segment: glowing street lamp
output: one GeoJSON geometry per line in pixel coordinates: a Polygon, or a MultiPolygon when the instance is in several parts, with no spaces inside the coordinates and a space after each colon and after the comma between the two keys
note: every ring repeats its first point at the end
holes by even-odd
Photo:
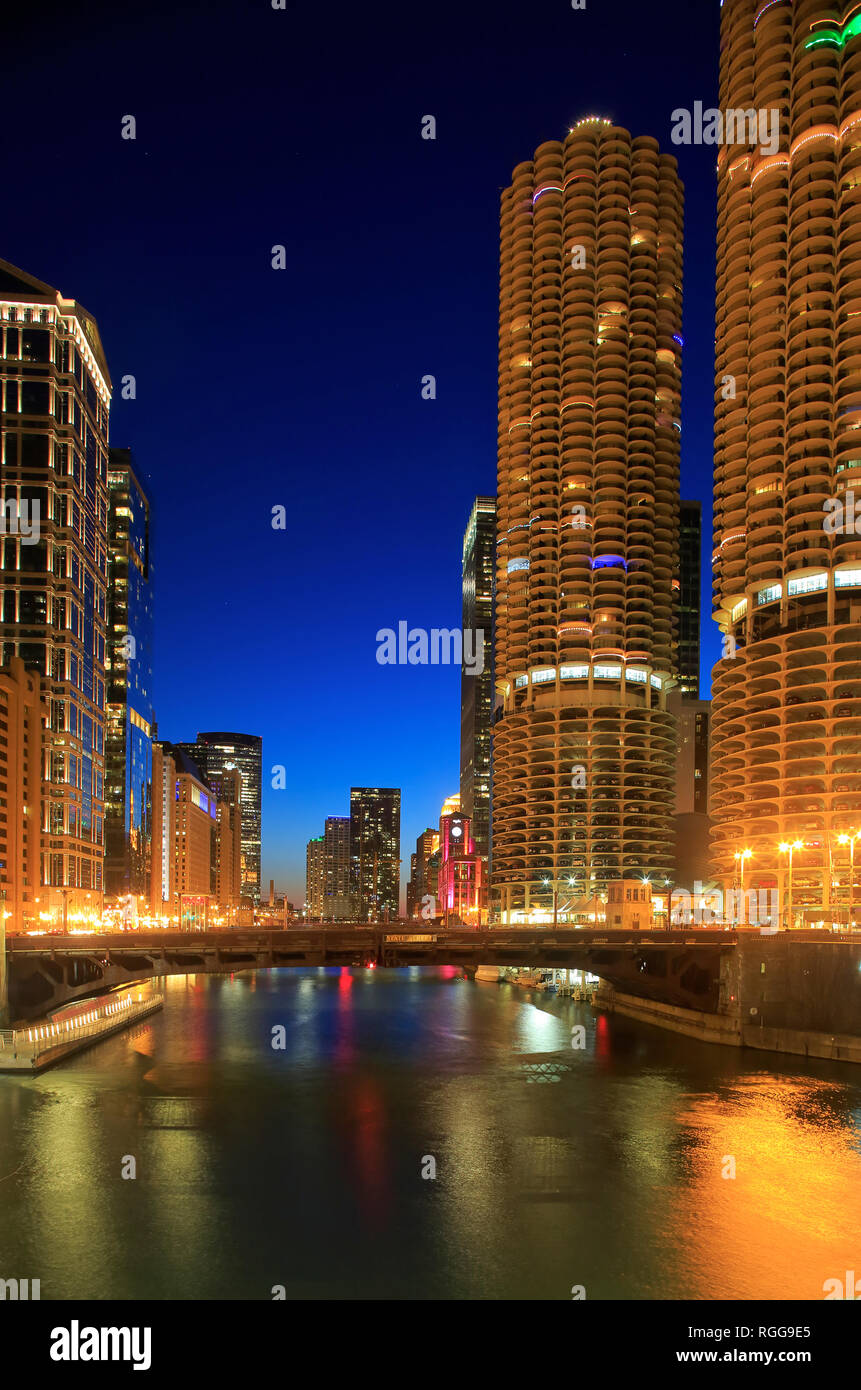
{"type": "MultiPolygon", "coordinates": [[[[739,899],[742,904],[744,900],[744,869],[746,860],[752,857],[753,851],[746,847],[745,849],[736,851],[733,856],[738,868],[739,888],[739,899]]],[[[738,901],[735,905],[736,909],[734,916],[734,923],[738,926],[739,920],[738,910],[739,904],[738,901]]]]}
{"type": "Polygon", "coordinates": [[[838,844],[848,844],[850,849],[849,899],[849,925],[850,931],[854,924],[854,853],[855,843],[861,836],[861,829],[848,833],[838,835],[838,844]]]}
{"type": "Polygon", "coordinates": [[[793,854],[795,850],[803,848],[803,843],[800,839],[792,842],[781,842],[778,847],[778,852],[782,854],[787,853],[789,857],[788,896],[788,912],[785,917],[788,915],[790,929],[794,924],[792,905],[792,876],[793,854]]]}

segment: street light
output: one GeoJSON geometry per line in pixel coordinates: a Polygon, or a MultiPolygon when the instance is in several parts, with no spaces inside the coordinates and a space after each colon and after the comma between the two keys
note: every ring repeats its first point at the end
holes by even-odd
{"type": "MultiPolygon", "coordinates": [[[[738,867],[739,883],[739,898],[742,903],[744,899],[744,868],[746,860],[752,857],[753,851],[746,847],[745,849],[736,851],[733,856],[738,867]]],[[[737,926],[740,921],[736,911],[734,915],[734,921],[737,926]]],[[[739,903],[733,905],[738,909],[739,903]]]]}
{"type": "Polygon", "coordinates": [[[849,899],[848,921],[849,929],[853,927],[854,906],[853,902],[854,894],[854,851],[855,843],[861,836],[861,829],[848,833],[838,835],[838,844],[849,844],[850,852],[849,899]]]}
{"type": "Polygon", "coordinates": [[[777,848],[780,854],[788,853],[789,859],[788,900],[788,910],[787,914],[789,919],[788,924],[790,928],[794,925],[794,921],[792,907],[792,877],[793,853],[795,850],[803,848],[803,841],[798,840],[791,842],[781,842],[777,848]]]}

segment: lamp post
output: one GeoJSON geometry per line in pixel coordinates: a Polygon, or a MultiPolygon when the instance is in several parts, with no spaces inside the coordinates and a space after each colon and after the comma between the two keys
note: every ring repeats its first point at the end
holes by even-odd
{"type": "MultiPolygon", "coordinates": [[[[744,871],[746,860],[752,857],[752,850],[748,848],[734,852],[734,859],[738,867],[739,887],[739,900],[743,903],[744,895],[744,871]]],[[[739,925],[739,902],[733,905],[735,906],[734,919],[734,925],[739,925]]]]}
{"type": "Polygon", "coordinates": [[[803,843],[800,839],[792,842],[781,842],[778,847],[779,854],[788,853],[789,872],[788,879],[788,898],[787,911],[784,915],[785,919],[788,915],[788,926],[791,930],[794,923],[792,900],[792,880],[793,852],[803,847],[803,843]]]}
{"type": "Polygon", "coordinates": [[[845,834],[838,835],[838,844],[849,844],[850,856],[848,923],[848,929],[852,931],[854,910],[854,853],[855,843],[861,836],[861,829],[845,834]]]}

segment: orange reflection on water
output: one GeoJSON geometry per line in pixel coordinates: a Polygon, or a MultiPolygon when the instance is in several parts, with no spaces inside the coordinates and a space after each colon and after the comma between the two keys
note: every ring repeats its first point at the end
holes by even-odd
{"type": "Polygon", "coordinates": [[[682,1160],[688,1167],[688,1180],[668,1190],[669,1209],[665,1228],[669,1255],[681,1263],[685,1296],[698,1299],[824,1299],[824,1282],[861,1266],[861,1146],[856,1117],[846,1103],[846,1087],[812,1078],[763,1075],[742,1078],[711,1095],[685,1097],[675,1118],[686,1145],[682,1160]],[[728,1160],[735,1159],[735,1177],[722,1177],[722,1171],[732,1171],[728,1160]]]}

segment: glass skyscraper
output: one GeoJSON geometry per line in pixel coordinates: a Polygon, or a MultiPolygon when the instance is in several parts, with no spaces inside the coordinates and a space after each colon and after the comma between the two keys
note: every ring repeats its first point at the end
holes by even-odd
{"type": "Polygon", "coordinates": [[[470,819],[476,853],[487,859],[490,844],[491,730],[494,693],[493,668],[493,605],[496,535],[496,498],[480,496],[474,502],[464,537],[462,571],[462,631],[484,632],[484,664],[480,674],[472,674],[466,665],[462,665],[461,686],[460,803],[462,813],[470,819]]]}
{"type": "Polygon", "coordinates": [[[149,500],[134,470],[130,449],[111,448],[109,455],[109,588],[107,652],[106,829],[105,887],[110,896],[127,894],[149,896],[152,821],[152,679],[153,601],[151,557],[151,514],[149,500]]]}
{"type": "Polygon", "coordinates": [[[197,742],[176,744],[189,755],[206,779],[217,778],[226,770],[237,768],[242,776],[241,830],[242,897],[252,900],[255,906],[260,904],[261,872],[262,785],[262,738],[255,735],[221,731],[198,733],[197,742]]]}
{"type": "Polygon", "coordinates": [[[400,890],[400,788],[352,787],[350,794],[350,847],[351,861],[350,886],[357,920],[363,922],[390,921],[398,919],[400,890]]]}

